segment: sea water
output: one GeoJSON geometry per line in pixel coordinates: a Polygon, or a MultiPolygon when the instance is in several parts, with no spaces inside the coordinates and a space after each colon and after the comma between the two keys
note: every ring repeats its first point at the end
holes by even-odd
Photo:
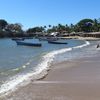
{"type": "Polygon", "coordinates": [[[15,89],[17,87],[21,84],[24,84],[25,82],[29,82],[30,79],[35,80],[40,78],[47,74],[47,70],[49,70],[50,64],[53,62],[57,62],[67,60],[69,60],[81,57],[88,56],[96,54],[97,51],[95,51],[95,46],[97,42],[91,42],[80,40],[68,39],[64,40],[60,40],[60,41],[69,43],[67,44],[50,44],[46,41],[40,41],[37,39],[26,39],[25,41],[27,42],[42,43],[42,47],[34,47],[22,46],[18,46],[15,41],[13,41],[10,39],[0,39],[0,94],[6,93],[11,90],[15,89]]]}

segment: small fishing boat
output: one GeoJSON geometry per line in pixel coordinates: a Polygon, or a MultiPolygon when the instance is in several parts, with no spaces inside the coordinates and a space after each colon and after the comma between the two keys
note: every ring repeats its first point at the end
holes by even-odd
{"type": "Polygon", "coordinates": [[[54,41],[58,40],[58,38],[50,37],[39,37],[39,39],[38,37],[39,41],[54,41]]]}
{"type": "Polygon", "coordinates": [[[33,37],[23,37],[23,39],[33,39],[33,37]]]}
{"type": "Polygon", "coordinates": [[[17,41],[23,41],[25,39],[23,38],[12,38],[12,40],[17,41]]]}
{"type": "Polygon", "coordinates": [[[28,46],[32,46],[41,47],[43,45],[40,43],[32,43],[20,41],[16,41],[17,45],[21,45],[28,46]]]}
{"type": "Polygon", "coordinates": [[[67,44],[69,43],[57,41],[48,41],[48,43],[55,44],[67,44]]]}

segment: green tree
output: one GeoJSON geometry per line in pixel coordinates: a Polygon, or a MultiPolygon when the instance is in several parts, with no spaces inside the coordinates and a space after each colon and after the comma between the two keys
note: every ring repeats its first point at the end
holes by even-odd
{"type": "Polygon", "coordinates": [[[4,29],[8,23],[6,23],[8,22],[2,19],[0,19],[0,29],[4,29]]]}
{"type": "Polygon", "coordinates": [[[13,36],[23,36],[23,34],[22,25],[18,23],[14,24],[8,24],[6,27],[6,31],[8,32],[13,36]]]}
{"type": "Polygon", "coordinates": [[[100,31],[100,18],[98,19],[94,19],[94,23],[93,28],[95,32],[96,32],[100,31]]]}
{"type": "Polygon", "coordinates": [[[98,32],[99,30],[98,24],[98,20],[96,19],[94,19],[94,23],[93,28],[95,32],[98,32]]]}
{"type": "Polygon", "coordinates": [[[63,33],[61,32],[66,31],[66,26],[61,24],[58,24],[57,29],[58,32],[63,33]]]}
{"type": "Polygon", "coordinates": [[[81,19],[83,20],[79,21],[77,25],[79,26],[80,30],[81,31],[88,32],[92,32],[93,30],[93,25],[94,21],[91,19],[81,19]]]}
{"type": "Polygon", "coordinates": [[[27,33],[31,33],[42,32],[44,31],[44,28],[42,27],[33,27],[35,28],[31,28],[27,30],[27,33]]]}
{"type": "Polygon", "coordinates": [[[75,24],[77,25],[74,25],[74,31],[76,32],[80,32],[81,31],[81,27],[80,29],[79,25],[75,24]]]}
{"type": "Polygon", "coordinates": [[[47,26],[50,28],[53,26],[49,25],[47,26]]]}
{"type": "Polygon", "coordinates": [[[57,32],[57,26],[51,26],[53,27],[49,29],[48,28],[47,33],[57,32]]]}
{"type": "Polygon", "coordinates": [[[74,32],[75,30],[75,26],[71,23],[69,27],[69,32],[74,32]]]}
{"type": "Polygon", "coordinates": [[[17,32],[22,32],[22,25],[18,23],[14,24],[9,24],[6,26],[6,30],[10,30],[12,32],[19,33],[17,32]]]}
{"type": "Polygon", "coordinates": [[[70,32],[70,28],[66,23],[65,28],[65,30],[68,34],[70,32]]]}

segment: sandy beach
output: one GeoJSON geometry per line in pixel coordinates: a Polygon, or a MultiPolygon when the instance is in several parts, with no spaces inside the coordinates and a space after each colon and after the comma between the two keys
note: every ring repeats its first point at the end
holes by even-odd
{"type": "Polygon", "coordinates": [[[75,36],[69,36],[67,37],[60,37],[58,38],[67,39],[77,39],[81,40],[94,41],[99,41],[100,39],[100,38],[91,37],[87,37],[75,36]]]}
{"type": "Polygon", "coordinates": [[[72,61],[65,61],[60,63],[54,64],[50,67],[52,67],[50,71],[49,71],[47,76],[43,79],[37,81],[33,81],[29,84],[20,88],[16,91],[12,93],[8,96],[6,96],[0,100],[100,100],[100,60],[100,56],[96,57],[91,57],[79,59],[72,61]]]}

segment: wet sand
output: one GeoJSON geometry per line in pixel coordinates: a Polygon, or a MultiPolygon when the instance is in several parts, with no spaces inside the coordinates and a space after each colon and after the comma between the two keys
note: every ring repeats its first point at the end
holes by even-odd
{"type": "Polygon", "coordinates": [[[0,100],[100,100],[100,56],[96,57],[88,58],[84,58],[72,61],[66,61],[56,64],[54,64],[48,74],[44,79],[33,82],[35,81],[33,81],[29,84],[26,86],[21,87],[21,88],[0,100]]]}

